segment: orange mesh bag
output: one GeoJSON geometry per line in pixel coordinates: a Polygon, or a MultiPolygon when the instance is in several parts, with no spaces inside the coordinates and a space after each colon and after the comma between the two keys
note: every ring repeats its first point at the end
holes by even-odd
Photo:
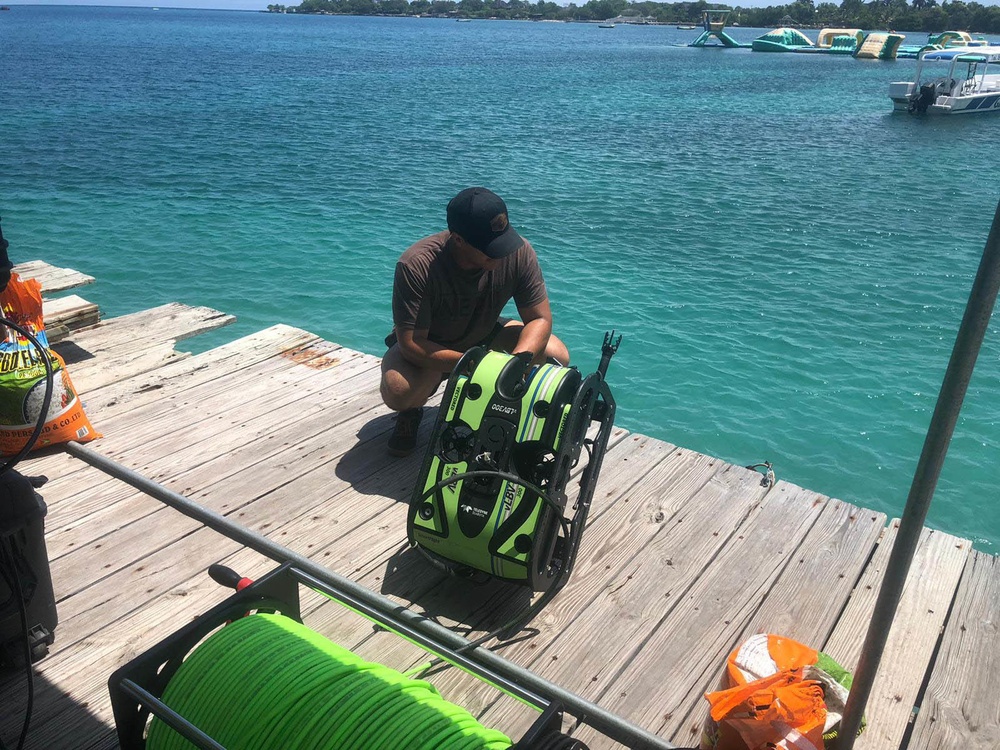
{"type": "Polygon", "coordinates": [[[851,675],[828,656],[793,640],[774,635],[758,634],[750,638],[730,654],[720,690],[705,695],[711,706],[701,739],[700,750],[828,750],[835,748],[837,733],[851,682],[851,675]]]}
{"type": "MultiPolygon", "coordinates": [[[[29,332],[48,353],[53,371],[53,387],[45,424],[34,447],[36,449],[72,440],[86,442],[99,437],[87,417],[61,357],[50,349],[44,327],[40,284],[34,279],[23,280],[13,273],[9,283],[0,296],[2,316],[29,332]]],[[[32,434],[42,409],[46,385],[46,370],[41,354],[31,341],[11,327],[0,324],[0,446],[0,455],[15,455],[21,450],[32,434]]]]}

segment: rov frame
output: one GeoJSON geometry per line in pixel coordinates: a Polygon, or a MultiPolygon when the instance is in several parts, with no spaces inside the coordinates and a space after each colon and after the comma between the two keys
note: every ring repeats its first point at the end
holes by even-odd
{"type": "Polygon", "coordinates": [[[608,366],[622,339],[606,332],[597,371],[583,378],[578,369],[550,363],[532,367],[530,354],[511,355],[475,347],[463,355],[450,377],[408,511],[407,539],[439,567],[457,575],[484,575],[554,593],[569,580],[614,421],[616,405],[605,378],[608,366]],[[590,458],[580,478],[580,492],[567,519],[567,486],[585,448],[590,458]],[[593,424],[598,426],[594,439],[586,438],[593,424]]]}

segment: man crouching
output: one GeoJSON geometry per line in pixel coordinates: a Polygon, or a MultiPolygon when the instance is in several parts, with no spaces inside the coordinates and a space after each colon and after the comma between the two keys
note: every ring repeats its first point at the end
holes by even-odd
{"type": "Polygon", "coordinates": [[[542,273],[533,247],[510,226],[505,201],[484,187],[471,187],[460,192],[447,204],[447,230],[420,240],[403,253],[396,265],[392,301],[394,329],[386,339],[387,351],[382,360],[381,395],[386,406],[398,412],[395,427],[387,446],[390,454],[403,457],[413,451],[424,405],[468,349],[478,346],[514,354],[530,351],[536,364],[551,358],[566,366],[570,357],[566,345],[552,334],[552,314],[542,273]],[[500,314],[509,300],[514,299],[521,320],[504,319],[500,314]]]}

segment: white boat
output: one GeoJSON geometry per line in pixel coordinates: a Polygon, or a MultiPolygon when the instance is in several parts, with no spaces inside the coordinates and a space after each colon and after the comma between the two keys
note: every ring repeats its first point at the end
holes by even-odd
{"type": "Polygon", "coordinates": [[[975,46],[931,50],[921,53],[913,81],[895,82],[889,84],[889,94],[894,110],[932,114],[960,114],[990,112],[1000,112],[1000,46],[975,46]]]}

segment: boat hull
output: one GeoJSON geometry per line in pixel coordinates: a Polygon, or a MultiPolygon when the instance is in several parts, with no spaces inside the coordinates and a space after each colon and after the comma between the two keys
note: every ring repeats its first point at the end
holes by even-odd
{"type": "MultiPolygon", "coordinates": [[[[942,115],[975,114],[993,113],[1000,112],[1000,92],[961,97],[939,96],[934,103],[927,105],[926,114],[942,115]]],[[[911,98],[891,97],[893,104],[893,110],[907,112],[912,111],[911,98]]]]}

